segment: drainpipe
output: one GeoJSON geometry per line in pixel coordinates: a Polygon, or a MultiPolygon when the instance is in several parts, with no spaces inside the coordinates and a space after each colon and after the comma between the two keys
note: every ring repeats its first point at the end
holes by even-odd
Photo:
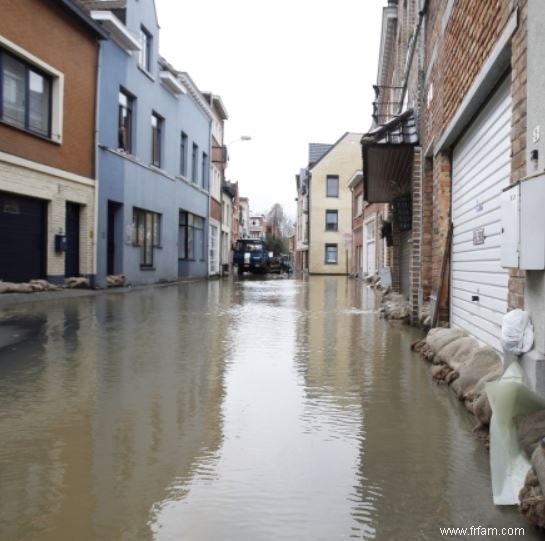
{"type": "Polygon", "coordinates": [[[425,0],[422,9],[418,15],[418,20],[414,34],[409,47],[408,55],[404,75],[400,100],[397,113],[398,115],[402,113],[405,96],[407,92],[408,82],[415,51],[424,18],[427,14],[429,0],[425,0]]]}
{"type": "Polygon", "coordinates": [[[99,180],[99,135],[100,113],[100,103],[101,61],[103,50],[102,41],[98,41],[98,48],[97,70],[96,85],[95,110],[94,152],[94,175],[95,179],[94,202],[93,228],[91,258],[91,272],[94,277],[91,285],[95,288],[97,287],[98,259],[97,251],[98,247],[98,225],[99,203],[99,189],[100,185],[99,180]]]}

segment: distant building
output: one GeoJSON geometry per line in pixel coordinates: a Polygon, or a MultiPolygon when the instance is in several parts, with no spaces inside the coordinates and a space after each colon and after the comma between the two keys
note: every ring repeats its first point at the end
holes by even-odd
{"type": "Polygon", "coordinates": [[[345,133],[341,138],[308,167],[309,175],[308,201],[309,225],[308,271],[312,274],[349,274],[351,269],[352,235],[352,197],[348,184],[361,161],[361,151],[360,142],[362,134],[352,133],[345,133]]]}
{"type": "Polygon", "coordinates": [[[93,280],[96,272],[96,254],[95,195],[97,172],[95,168],[97,83],[100,43],[107,36],[87,13],[72,1],[24,0],[3,3],[0,26],[0,280],[18,282],[47,278],[50,282],[62,283],[66,277],[85,276],[93,280]]]}
{"type": "Polygon", "coordinates": [[[225,273],[230,270],[232,262],[232,248],[235,240],[234,233],[234,226],[235,222],[234,218],[236,201],[238,197],[238,182],[224,181],[222,193],[222,233],[221,256],[222,268],[225,273]]]}
{"type": "Polygon", "coordinates": [[[348,186],[352,193],[352,239],[353,245],[352,274],[358,277],[377,274],[385,265],[386,244],[381,235],[381,229],[384,225],[387,206],[380,203],[368,204],[365,200],[363,177],[362,170],[357,170],[349,181],[348,186]]]}
{"type": "Polygon", "coordinates": [[[296,237],[295,262],[295,269],[299,272],[308,272],[309,226],[309,197],[310,177],[309,168],[313,166],[332,146],[331,144],[310,143],[308,161],[307,167],[300,170],[299,174],[296,175],[297,200],[296,237]]]}
{"type": "Polygon", "coordinates": [[[222,193],[222,188],[225,177],[225,170],[227,163],[227,148],[223,145],[224,127],[224,122],[228,117],[225,107],[220,97],[211,93],[204,93],[213,113],[212,126],[212,152],[210,186],[210,211],[209,234],[209,275],[220,275],[220,270],[221,260],[222,202],[223,198],[222,193]]]}
{"type": "Polygon", "coordinates": [[[249,226],[250,216],[249,199],[246,197],[239,197],[239,238],[249,238],[249,226]]]}
{"type": "Polygon", "coordinates": [[[262,214],[256,215],[254,214],[249,216],[249,237],[254,238],[265,239],[266,235],[266,228],[267,224],[265,216],[262,214]]]}

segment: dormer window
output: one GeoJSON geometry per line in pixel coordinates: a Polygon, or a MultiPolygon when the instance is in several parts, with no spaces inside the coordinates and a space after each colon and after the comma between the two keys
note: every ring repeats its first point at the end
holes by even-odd
{"type": "Polygon", "coordinates": [[[151,72],[152,41],[152,36],[147,29],[143,26],[141,26],[140,33],[140,43],[141,47],[139,60],[139,64],[141,68],[148,72],[151,72]]]}

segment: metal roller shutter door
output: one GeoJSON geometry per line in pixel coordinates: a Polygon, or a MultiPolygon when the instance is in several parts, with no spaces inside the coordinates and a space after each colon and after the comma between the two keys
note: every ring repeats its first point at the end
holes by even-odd
{"type": "Polygon", "coordinates": [[[21,282],[44,277],[45,223],[45,203],[41,200],[0,192],[0,279],[4,281],[21,282]]]}
{"type": "Polygon", "coordinates": [[[451,274],[451,296],[450,311],[451,325],[461,328],[485,343],[501,351],[500,339],[501,321],[507,310],[508,288],[508,270],[501,267],[501,219],[500,215],[502,190],[510,184],[511,162],[511,95],[509,78],[507,78],[484,107],[453,150],[452,189],[452,210],[453,232],[451,274]]]}

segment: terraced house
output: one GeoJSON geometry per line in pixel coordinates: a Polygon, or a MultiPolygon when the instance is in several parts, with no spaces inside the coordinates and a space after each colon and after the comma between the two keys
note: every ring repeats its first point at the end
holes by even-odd
{"type": "Polygon", "coordinates": [[[95,217],[96,176],[95,157],[95,128],[97,109],[97,73],[100,43],[106,36],[86,12],[70,0],[5,0],[1,4],[0,37],[0,280],[18,282],[44,278],[55,283],[62,283],[66,277],[83,275],[92,279],[96,272],[95,247],[96,234],[95,217]]]}
{"type": "Polygon", "coordinates": [[[132,284],[174,280],[180,277],[206,277],[208,273],[209,190],[211,166],[211,131],[214,114],[209,101],[201,92],[188,74],[177,70],[159,55],[159,29],[154,1],[133,0],[82,1],[91,16],[108,34],[110,39],[102,48],[100,78],[99,150],[98,155],[100,189],[98,198],[97,281],[99,286],[105,286],[107,275],[124,274],[128,282],[132,284]]]}
{"type": "Polygon", "coordinates": [[[407,295],[415,321],[422,302],[431,299],[437,319],[455,326],[501,352],[501,329],[503,314],[514,308],[526,308],[535,324],[535,349],[520,359],[533,386],[544,394],[545,318],[544,307],[545,233],[541,207],[545,196],[544,153],[542,130],[545,118],[542,96],[545,40],[541,29],[545,8],[539,0],[503,0],[496,2],[405,0],[389,0],[384,9],[381,52],[374,107],[375,128],[362,138],[364,191],[367,202],[386,203],[393,220],[393,245],[390,260],[395,286],[407,295]]]}

